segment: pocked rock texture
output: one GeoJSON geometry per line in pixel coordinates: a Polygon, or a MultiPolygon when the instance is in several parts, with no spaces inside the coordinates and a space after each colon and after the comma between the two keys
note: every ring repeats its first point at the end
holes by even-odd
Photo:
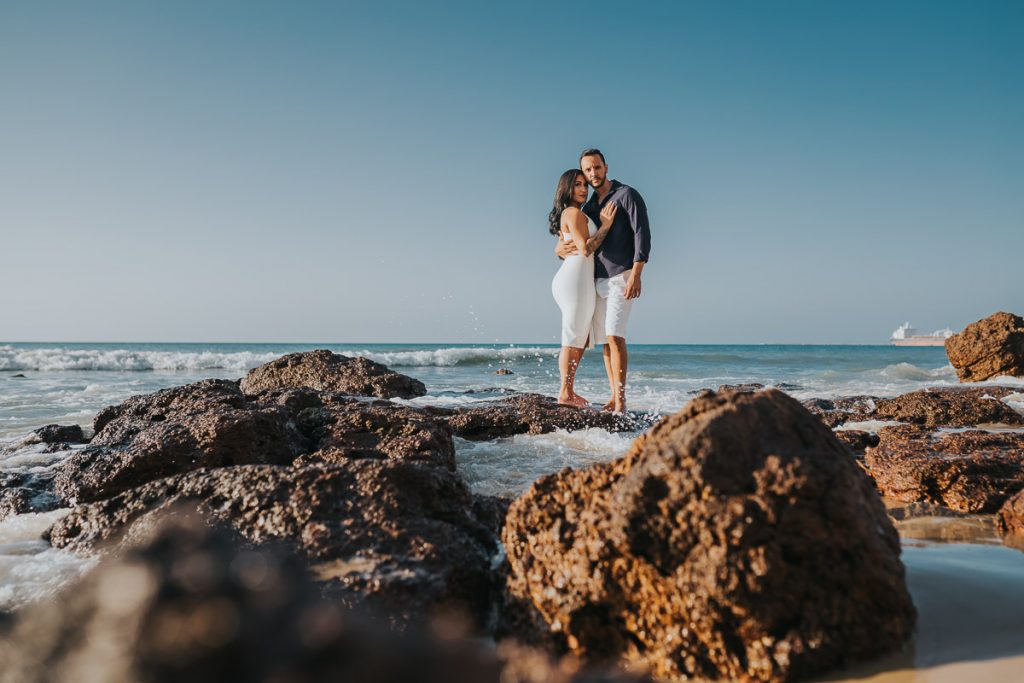
{"type": "Polygon", "coordinates": [[[237,383],[225,380],[206,380],[131,398],[120,404],[103,409],[94,420],[95,434],[88,447],[71,455],[56,469],[55,490],[63,499],[84,502],[102,499],[157,479],[197,469],[248,464],[277,464],[335,462],[350,458],[390,458],[431,462],[454,469],[454,446],[449,428],[443,422],[416,410],[384,401],[370,401],[303,388],[269,390],[256,395],[244,395],[237,383]]]}
{"type": "Polygon", "coordinates": [[[558,473],[538,480],[509,510],[502,536],[509,560],[509,594],[570,651],[595,659],[618,658],[641,662],[661,677],[689,676],[772,681],[801,679],[855,661],[877,657],[900,647],[912,632],[916,614],[905,584],[898,537],[871,482],[831,431],[797,402],[775,389],[753,393],[704,394],[639,438],[625,457],[612,463],[558,473]]]}
{"type": "Polygon", "coordinates": [[[362,357],[349,358],[323,349],[314,351],[289,354],[250,371],[241,381],[241,390],[248,394],[253,394],[270,389],[306,387],[320,391],[337,392],[384,398],[412,398],[425,395],[426,389],[422,382],[390,370],[385,366],[362,357]]]}
{"type": "Polygon", "coordinates": [[[961,333],[951,336],[945,343],[947,355],[962,382],[980,381],[999,376],[1024,377],[1024,318],[1007,312],[999,312],[969,325],[961,333]]]}
{"type": "Polygon", "coordinates": [[[939,432],[922,426],[903,425],[880,429],[878,446],[866,449],[865,463],[879,490],[884,495],[903,502],[926,502],[969,513],[991,513],[997,511],[1006,499],[1024,487],[1024,434],[1011,432],[990,432],[979,430],[956,432],[939,432]]]}

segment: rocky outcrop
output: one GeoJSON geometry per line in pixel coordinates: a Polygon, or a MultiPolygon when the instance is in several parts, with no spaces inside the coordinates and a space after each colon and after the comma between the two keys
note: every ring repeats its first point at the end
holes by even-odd
{"type": "Polygon", "coordinates": [[[244,464],[288,464],[308,448],[287,407],[270,401],[260,405],[251,405],[235,383],[222,380],[205,380],[197,383],[130,398],[120,405],[104,409],[95,419],[95,434],[89,446],[66,459],[57,469],[54,489],[63,499],[84,502],[107,497],[163,477],[204,467],[219,467],[244,464]]]}
{"type": "Polygon", "coordinates": [[[936,433],[927,427],[905,425],[881,429],[879,445],[866,451],[865,463],[881,494],[903,502],[924,502],[944,506],[960,512],[981,513],[994,513],[1006,499],[1024,487],[1024,434],[1008,432],[996,433],[977,430],[958,432],[936,433]]]}
{"type": "Polygon", "coordinates": [[[87,440],[80,425],[68,425],[50,424],[35,430],[33,433],[38,440],[44,443],[85,443],[87,440]]]}
{"type": "Polygon", "coordinates": [[[807,399],[802,404],[828,426],[834,427],[852,422],[875,420],[904,422],[929,427],[949,426],[963,427],[987,424],[1024,425],[1024,417],[1000,399],[1014,392],[1014,388],[992,386],[982,388],[950,387],[930,388],[905,394],[892,398],[857,396],[832,399],[807,399]]]}
{"type": "Polygon", "coordinates": [[[350,358],[322,349],[309,352],[289,354],[250,371],[241,381],[241,388],[247,394],[253,394],[273,389],[305,387],[324,392],[338,392],[383,398],[412,398],[425,395],[426,390],[422,382],[392,371],[383,365],[361,357],[350,358]]]}
{"type": "Polygon", "coordinates": [[[422,620],[440,608],[456,607],[469,613],[478,625],[487,621],[496,596],[490,561],[497,549],[495,536],[473,513],[473,499],[460,478],[446,468],[398,461],[352,459],[340,465],[304,468],[248,465],[200,470],[155,481],[103,501],[78,506],[47,532],[54,547],[83,551],[143,537],[163,511],[180,504],[192,507],[205,519],[227,526],[253,544],[276,543],[307,559],[313,570],[348,605],[367,605],[387,614],[398,625],[422,620]]]}
{"type": "Polygon", "coordinates": [[[258,395],[244,395],[235,381],[206,380],[129,399],[119,405],[106,408],[95,418],[95,435],[87,448],[73,454],[58,467],[55,483],[56,491],[63,499],[86,502],[102,499],[154,480],[197,469],[248,464],[336,463],[349,458],[386,458],[427,461],[454,469],[454,447],[451,433],[443,420],[434,419],[417,410],[382,401],[368,401],[337,394],[321,393],[305,388],[269,390],[258,395]]]}
{"type": "Polygon", "coordinates": [[[634,413],[620,414],[558,404],[554,398],[531,393],[522,393],[484,404],[479,407],[454,409],[426,408],[428,413],[445,419],[455,435],[470,440],[488,440],[522,434],[544,434],[560,429],[572,431],[596,427],[613,432],[627,432],[636,431],[650,426],[657,418],[653,416],[634,413]]]}
{"type": "Polygon", "coordinates": [[[1015,546],[1024,548],[1024,489],[1007,499],[1001,507],[995,517],[995,525],[1001,536],[1011,542],[1015,546]]]}
{"type": "Polygon", "coordinates": [[[889,399],[878,399],[870,419],[893,420],[929,427],[949,426],[958,427],[975,426],[985,424],[1024,425],[1024,417],[1000,399],[1013,391],[1005,387],[965,388],[951,387],[947,388],[934,388],[908,393],[889,399]]]}
{"type": "Polygon", "coordinates": [[[998,312],[990,316],[969,325],[961,333],[951,336],[945,343],[947,355],[962,382],[980,381],[999,376],[1009,376],[1024,377],[1024,318],[1005,312],[998,312]]]}
{"type": "Polygon", "coordinates": [[[573,652],[597,659],[621,657],[646,664],[657,677],[698,677],[772,681],[804,678],[857,660],[877,657],[899,647],[912,632],[915,614],[905,583],[898,536],[870,482],[832,432],[791,398],[775,390],[752,393],[704,394],[639,438],[624,459],[579,470],[566,470],[539,480],[510,508],[503,533],[509,564],[509,595],[547,630],[548,636],[573,652]]]}
{"type": "Polygon", "coordinates": [[[120,559],[106,559],[94,572],[53,600],[38,603],[21,612],[0,642],[0,683],[69,683],[83,681],[119,681],[125,683],[211,683],[215,681],[374,681],[380,683],[584,683],[640,681],[638,676],[588,672],[553,661],[539,653],[507,646],[496,653],[460,636],[458,622],[439,623],[435,631],[417,630],[398,635],[381,628],[367,616],[321,599],[317,587],[300,563],[268,546],[244,547],[229,533],[214,529],[178,511],[139,545],[126,550],[120,559]]]}

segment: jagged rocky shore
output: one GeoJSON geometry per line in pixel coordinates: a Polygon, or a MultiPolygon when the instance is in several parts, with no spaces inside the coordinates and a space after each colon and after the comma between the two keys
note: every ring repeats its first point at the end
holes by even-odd
{"type": "Polygon", "coordinates": [[[1009,543],[1024,530],[1024,433],[990,426],[1024,427],[1024,417],[1001,400],[1013,390],[994,386],[932,389],[888,399],[866,397],[798,402],[777,390],[748,386],[700,394],[680,412],[661,421],[568,408],[539,395],[517,394],[469,409],[415,408],[385,399],[423,395],[424,385],[373,362],[320,351],[289,355],[253,370],[242,381],[209,380],[133,398],[97,414],[92,435],[55,426],[37,432],[40,442],[85,442],[49,475],[0,482],[0,515],[71,507],[46,533],[53,547],[104,554],[99,568],[60,599],[26,608],[9,618],[0,650],[0,680],[78,680],[84,666],[107,666],[118,680],[209,680],[214,670],[253,680],[320,680],[333,676],[376,676],[375,680],[640,680],[644,675],[778,681],[806,678],[901,649],[916,623],[895,528],[880,498],[992,515],[1009,543]],[[473,494],[457,471],[453,437],[479,440],[591,427],[640,434],[626,456],[613,462],[544,476],[515,501],[473,494]],[[895,423],[872,432],[855,427],[880,422],[895,423]],[[502,645],[480,649],[480,636],[502,645]]]}

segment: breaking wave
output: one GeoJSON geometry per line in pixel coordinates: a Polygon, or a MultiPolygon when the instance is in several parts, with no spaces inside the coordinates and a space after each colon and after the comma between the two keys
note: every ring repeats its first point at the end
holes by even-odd
{"type": "Polygon", "coordinates": [[[9,346],[0,346],[0,371],[196,371],[214,369],[222,369],[243,372],[279,357],[281,353],[228,352],[230,353],[115,349],[73,349],[57,347],[28,349],[9,346]]]}
{"type": "Polygon", "coordinates": [[[475,365],[557,357],[559,348],[531,347],[451,347],[429,350],[391,351],[342,351],[346,355],[362,356],[391,367],[448,367],[460,365],[475,365]]]}

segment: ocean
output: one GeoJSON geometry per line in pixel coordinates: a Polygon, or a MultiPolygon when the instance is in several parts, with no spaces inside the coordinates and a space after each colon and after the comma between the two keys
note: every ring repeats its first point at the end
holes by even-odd
{"type": "MultiPolygon", "coordinates": [[[[427,396],[402,402],[412,405],[465,406],[501,396],[507,389],[556,395],[559,388],[556,345],[401,344],[0,343],[0,473],[41,471],[55,466],[71,452],[46,453],[42,446],[20,444],[35,428],[52,423],[90,425],[99,409],[135,395],[209,378],[239,379],[250,369],[287,353],[324,348],[346,355],[364,356],[425,382],[427,396]],[[495,374],[504,367],[513,374],[495,374]]],[[[628,409],[655,414],[670,414],[680,409],[695,393],[727,384],[755,383],[776,387],[799,399],[858,395],[893,396],[922,388],[959,384],[942,347],[786,345],[639,345],[630,345],[628,409]]],[[[560,469],[611,460],[625,453],[634,436],[592,429],[474,443],[456,439],[458,467],[474,491],[514,497],[540,476],[560,469]]],[[[1024,577],[1024,554],[1002,547],[989,528],[969,544],[936,543],[930,532],[903,535],[909,582],[921,615],[925,635],[929,611],[946,616],[945,589],[973,576],[987,586],[986,573],[1010,568],[1014,576],[1024,577]]],[[[0,522],[0,611],[52,596],[59,588],[94,565],[97,559],[52,549],[39,536],[63,512],[17,515],[0,522]]],[[[609,393],[599,348],[586,354],[577,377],[577,392],[602,405],[609,393]]],[[[1000,608],[1014,624],[1010,632],[1024,633],[1024,598],[1024,580],[1014,578],[1006,587],[1013,598],[1000,608]]],[[[964,635],[953,631],[917,653],[905,666],[931,666],[943,662],[927,659],[964,635]]],[[[1004,401],[1024,413],[1024,380],[1003,378],[997,382],[1021,387],[1004,401]]],[[[955,610],[939,622],[954,623],[964,616],[955,610]]],[[[978,617],[990,621],[991,610],[978,617]]]]}

